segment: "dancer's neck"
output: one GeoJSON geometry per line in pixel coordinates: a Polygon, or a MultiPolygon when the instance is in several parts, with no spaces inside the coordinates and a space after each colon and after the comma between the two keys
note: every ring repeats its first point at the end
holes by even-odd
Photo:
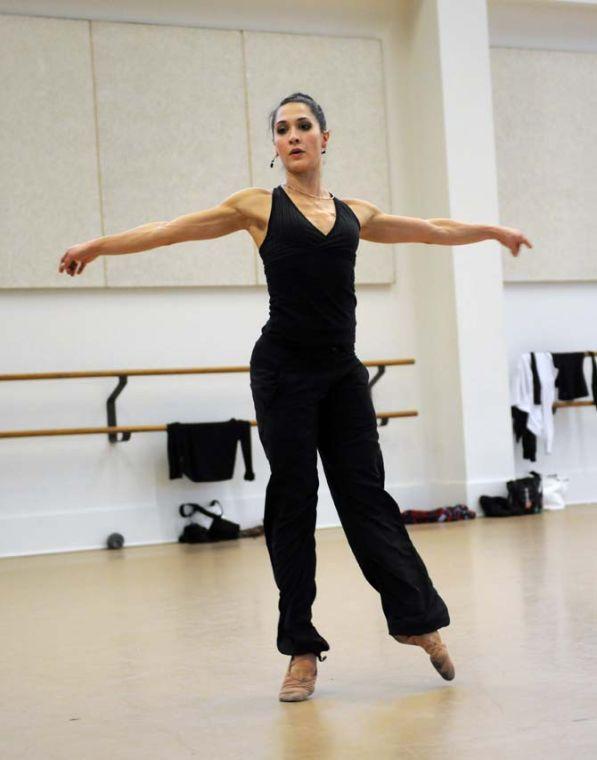
{"type": "Polygon", "coordinates": [[[304,172],[298,175],[288,173],[284,185],[290,189],[296,189],[303,192],[308,195],[324,197],[330,192],[325,188],[320,172],[315,172],[311,174],[304,172]]]}

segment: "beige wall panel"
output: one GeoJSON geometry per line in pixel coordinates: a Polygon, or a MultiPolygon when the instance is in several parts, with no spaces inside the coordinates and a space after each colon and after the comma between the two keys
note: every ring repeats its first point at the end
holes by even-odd
{"type": "MultiPolygon", "coordinates": [[[[250,185],[242,53],[240,32],[129,23],[91,22],[97,89],[101,181],[106,235],[153,221],[167,220],[216,205],[231,193],[250,185]]],[[[190,241],[138,253],[105,257],[109,286],[179,286],[255,284],[254,245],[246,230],[210,240],[190,241]]]]}
{"type": "MultiPolygon", "coordinates": [[[[311,95],[323,107],[330,136],[323,164],[325,185],[339,198],[362,198],[373,202],[385,211],[391,211],[382,56],[381,42],[376,39],[349,38],[295,34],[244,32],[252,165],[255,185],[271,188],[285,181],[280,159],[270,168],[274,151],[268,118],[270,112],[282,98],[296,91],[311,95]]],[[[377,244],[361,240],[357,251],[356,283],[390,283],[394,281],[394,246],[377,244]]],[[[263,267],[259,262],[259,282],[265,282],[263,267]]],[[[255,256],[259,259],[258,251],[254,246],[255,256]]]]}
{"type": "Polygon", "coordinates": [[[0,19],[0,168],[0,288],[96,287],[105,285],[102,266],[90,266],[85,271],[85,277],[72,277],[58,272],[60,258],[68,247],[101,234],[100,212],[89,34],[89,25],[86,21],[3,15],[0,19]]]}
{"type": "Polygon", "coordinates": [[[502,252],[504,280],[511,281],[597,280],[597,251],[594,232],[594,219],[597,206],[597,145],[594,126],[597,119],[597,54],[552,50],[492,48],[491,59],[500,217],[501,224],[522,229],[534,245],[534,249],[522,248],[522,255],[514,259],[505,248],[502,252]]]}

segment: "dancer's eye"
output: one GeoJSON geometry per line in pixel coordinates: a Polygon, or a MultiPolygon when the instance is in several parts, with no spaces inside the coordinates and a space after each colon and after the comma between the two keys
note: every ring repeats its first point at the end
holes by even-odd
{"type": "MultiPolygon", "coordinates": [[[[302,127],[306,127],[306,129],[310,129],[312,125],[311,124],[310,122],[302,122],[300,126],[302,127]]],[[[284,134],[287,128],[283,127],[279,127],[277,130],[277,134],[284,134]]]]}

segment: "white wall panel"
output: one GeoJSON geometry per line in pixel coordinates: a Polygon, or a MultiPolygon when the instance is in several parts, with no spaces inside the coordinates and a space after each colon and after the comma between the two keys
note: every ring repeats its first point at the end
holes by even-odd
{"type": "Polygon", "coordinates": [[[597,54],[547,50],[491,48],[491,56],[499,199],[501,224],[522,229],[534,245],[533,249],[522,248],[522,255],[514,259],[506,249],[502,250],[504,277],[505,281],[597,280],[597,246],[594,233],[597,202],[597,145],[594,126],[597,119],[597,54]]]}
{"type": "Polygon", "coordinates": [[[64,287],[67,277],[69,287],[96,287],[105,285],[102,266],[90,266],[85,271],[85,277],[72,277],[58,272],[60,258],[70,245],[101,235],[99,195],[98,191],[96,142],[89,40],[89,23],[85,21],[3,15],[0,19],[0,201],[0,288],[64,287]]]}
{"type": "MultiPolygon", "coordinates": [[[[240,32],[129,23],[91,22],[97,90],[101,179],[106,234],[111,234],[153,221],[167,220],[213,206],[232,193],[250,185],[246,117],[240,32]]],[[[190,241],[138,253],[106,256],[108,286],[153,286],[242,285],[255,283],[252,240],[246,231],[208,240],[190,241]]]]}

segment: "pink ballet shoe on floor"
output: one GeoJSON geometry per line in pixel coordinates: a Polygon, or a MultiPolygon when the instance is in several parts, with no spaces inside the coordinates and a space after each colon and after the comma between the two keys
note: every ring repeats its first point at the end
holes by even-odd
{"type": "Polygon", "coordinates": [[[287,702],[292,701],[302,701],[307,699],[313,694],[315,686],[317,674],[317,668],[316,655],[307,657],[299,656],[292,656],[282,684],[278,700],[287,702]]]}
{"type": "Polygon", "coordinates": [[[401,643],[420,646],[429,654],[431,662],[435,668],[445,680],[453,680],[455,676],[455,669],[445,644],[444,644],[438,631],[417,635],[402,635],[396,634],[392,636],[401,643]]]}

